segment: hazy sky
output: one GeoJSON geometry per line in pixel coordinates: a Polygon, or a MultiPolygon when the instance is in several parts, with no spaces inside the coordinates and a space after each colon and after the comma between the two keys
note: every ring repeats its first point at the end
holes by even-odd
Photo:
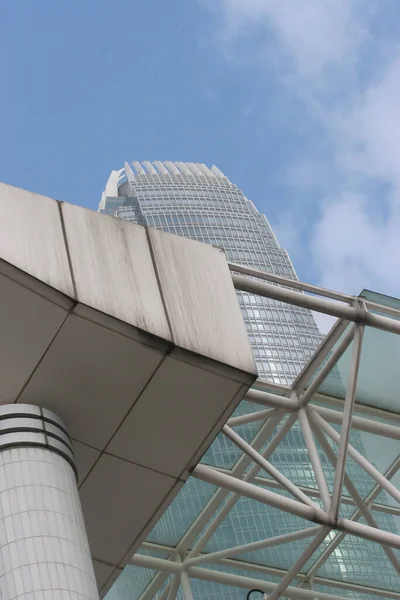
{"type": "Polygon", "coordinates": [[[354,294],[364,287],[400,296],[400,0],[149,0],[145,2],[93,0],[74,2],[48,0],[0,2],[0,134],[0,180],[50,196],[95,209],[110,170],[122,167],[125,160],[182,160],[216,164],[268,216],[282,245],[288,248],[300,278],[354,294]]]}

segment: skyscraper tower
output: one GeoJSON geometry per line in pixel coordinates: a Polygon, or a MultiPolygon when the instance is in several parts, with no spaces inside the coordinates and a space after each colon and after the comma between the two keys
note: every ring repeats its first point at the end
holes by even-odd
{"type": "MultiPolygon", "coordinates": [[[[298,279],[286,250],[280,246],[267,219],[216,166],[209,168],[200,163],[134,161],[131,166],[126,163],[124,169],[112,172],[99,205],[99,212],[224,248],[229,261],[292,279],[298,279]]],[[[309,310],[238,291],[238,298],[259,372],[259,377],[280,384],[290,384],[317,347],[322,337],[309,310]]],[[[278,511],[244,499],[236,505],[208,543],[207,550],[211,551],[253,541],[257,532],[263,531],[268,535],[278,535],[304,526],[295,516],[283,515],[278,511]]],[[[387,565],[379,547],[364,555],[357,539],[348,539],[339,546],[324,567],[325,577],[337,573],[356,581],[367,581],[373,571],[375,579],[381,575],[382,580],[396,576],[391,565],[387,565]],[[371,567],[379,560],[381,565],[379,573],[371,567]]],[[[209,499],[209,492],[199,480],[189,480],[148,538],[156,543],[168,537],[172,545],[181,538],[194,518],[209,499]]],[[[298,429],[292,428],[272,456],[274,465],[297,484],[313,488],[317,486],[310,469],[304,442],[298,429]]],[[[290,568],[304,548],[304,541],[284,546],[284,555],[281,546],[258,552],[251,559],[262,564],[263,557],[278,568],[290,568]]],[[[134,567],[127,567],[123,582],[110,593],[111,600],[137,600],[148,582],[134,567]]],[[[230,469],[238,458],[237,449],[223,436],[218,436],[203,459],[206,463],[230,469]]],[[[195,599],[214,599],[238,600],[244,597],[243,592],[232,588],[223,588],[204,581],[196,581],[195,599]]],[[[364,497],[371,488],[371,483],[358,466],[350,463],[347,470],[364,497]]],[[[248,423],[237,430],[247,441],[252,441],[258,430],[258,425],[248,423]]],[[[327,459],[321,455],[328,483],[332,484],[333,472],[327,459]]],[[[351,442],[363,452],[363,445],[360,435],[355,432],[351,442]]],[[[242,414],[250,409],[243,401],[235,414],[242,414]]],[[[389,516],[385,527],[393,527],[389,516]]]]}
{"type": "MultiPolygon", "coordinates": [[[[287,252],[279,244],[265,216],[257,211],[253,203],[215,167],[209,169],[203,164],[172,162],[133,162],[136,173],[127,165],[122,172],[113,172],[108,183],[99,208],[100,212],[218,246],[224,249],[229,261],[295,279],[296,274],[287,252]]],[[[238,297],[251,341],[260,376],[278,383],[291,382],[319,343],[321,337],[311,313],[304,309],[290,306],[263,298],[255,298],[241,292],[238,297]]]]}

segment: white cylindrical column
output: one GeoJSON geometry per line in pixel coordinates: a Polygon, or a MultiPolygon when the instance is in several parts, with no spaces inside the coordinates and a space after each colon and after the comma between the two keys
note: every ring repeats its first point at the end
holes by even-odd
{"type": "Polygon", "coordinates": [[[0,597],[4,600],[22,599],[27,600],[95,600],[99,599],[77,486],[76,473],[71,441],[60,419],[50,411],[31,405],[13,404],[0,406],[0,597]]]}

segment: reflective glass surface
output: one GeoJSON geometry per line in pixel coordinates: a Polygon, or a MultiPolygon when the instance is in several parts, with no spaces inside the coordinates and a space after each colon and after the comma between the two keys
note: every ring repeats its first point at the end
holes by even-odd
{"type": "Polygon", "coordinates": [[[381,546],[369,541],[350,535],[346,536],[346,544],[342,543],[337,547],[318,572],[319,576],[333,579],[337,578],[346,580],[353,583],[400,592],[400,578],[390,563],[381,546]],[[371,563],[371,552],[374,558],[373,569],[371,563]]]}
{"type": "MultiPolygon", "coordinates": [[[[360,368],[358,378],[356,397],[357,402],[396,413],[400,413],[400,397],[398,393],[398,366],[400,362],[400,336],[395,334],[370,327],[365,327],[363,339],[360,368]]],[[[352,349],[352,344],[342,356],[335,369],[340,378],[331,376],[325,380],[319,391],[328,395],[344,398],[347,381],[350,373],[352,349]]],[[[400,309],[400,301],[390,297],[364,290],[361,295],[366,300],[393,308],[400,309]]]]}
{"type": "MultiPolygon", "coordinates": [[[[225,248],[228,260],[270,273],[295,279],[296,275],[287,253],[279,244],[267,220],[233,183],[224,177],[207,175],[142,173],[121,181],[117,197],[104,198],[100,211],[114,216],[225,248]]],[[[242,292],[237,292],[238,298],[261,379],[280,385],[289,385],[311,357],[322,338],[309,310],[242,292]]],[[[358,402],[399,412],[399,397],[396,393],[395,377],[400,355],[400,336],[366,328],[357,394],[358,402]]],[[[202,551],[211,552],[310,527],[309,522],[245,498],[240,499],[218,527],[202,551]]],[[[398,591],[398,576],[379,545],[347,535],[317,573],[327,579],[375,585],[398,591]],[[379,576],[373,576],[378,564],[379,576]]],[[[215,491],[213,487],[194,479],[190,479],[149,535],[148,542],[163,544],[174,549],[201,513],[215,491]]],[[[279,583],[279,569],[289,569],[311,541],[301,540],[292,543],[238,555],[235,568],[224,563],[201,566],[279,583]]],[[[296,423],[268,459],[290,480],[308,491],[315,501],[317,486],[300,426],[296,423]]],[[[383,473],[399,453],[399,442],[352,429],[350,443],[383,473]]],[[[151,570],[128,566],[109,594],[108,600],[138,600],[154,574],[151,570]]],[[[203,463],[228,470],[234,469],[242,453],[225,436],[219,435],[203,457],[203,463]]],[[[352,350],[352,344],[318,391],[343,400],[345,396],[352,350]]],[[[240,600],[246,596],[243,588],[191,579],[194,598],[240,600]]],[[[365,499],[376,483],[353,459],[347,458],[346,469],[360,495],[365,499]]],[[[317,583],[314,588],[348,598],[361,599],[374,597],[317,583]]],[[[334,470],[317,441],[317,448],[329,489],[333,488],[334,470]]],[[[384,529],[398,533],[398,515],[379,512],[379,524],[384,529]]],[[[258,434],[262,421],[234,428],[248,443],[258,434]]],[[[336,536],[332,532],[301,570],[303,577],[336,536]]],[[[341,506],[341,515],[349,519],[357,508],[344,488],[345,499],[341,506]]],[[[263,409],[244,400],[235,411],[236,416],[263,409]]],[[[387,493],[382,491],[375,500],[382,505],[393,505],[387,493]]],[[[254,482],[285,496],[289,494],[277,486],[270,488],[260,479],[254,482]]],[[[193,547],[204,531],[205,527],[188,546],[193,547]]],[[[369,295],[371,301],[382,302],[381,296],[369,295]]],[[[331,446],[337,453],[337,446],[331,442],[331,446]]]]}
{"type": "Polygon", "coordinates": [[[212,496],[216,489],[215,487],[190,477],[189,479],[148,536],[148,541],[167,545],[168,546],[175,546],[205,506],[212,496]]]}

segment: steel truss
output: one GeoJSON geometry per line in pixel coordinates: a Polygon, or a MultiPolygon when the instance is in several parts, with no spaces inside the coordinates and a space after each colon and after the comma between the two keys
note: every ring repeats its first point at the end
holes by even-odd
{"type": "Polygon", "coordinates": [[[383,475],[349,443],[351,428],[400,440],[400,415],[354,402],[365,327],[369,326],[400,335],[400,311],[355,297],[231,264],[232,278],[236,289],[339,317],[337,321],[307,364],[291,386],[260,382],[246,396],[247,401],[264,407],[251,414],[230,418],[222,431],[243,453],[230,471],[200,463],[194,470],[191,476],[217,486],[217,490],[175,548],[144,542],[144,549],[168,552],[167,560],[136,553],[131,560],[131,564],[156,570],[157,574],[139,600],[149,600],[157,596],[163,600],[173,600],[180,589],[185,600],[192,600],[191,577],[246,589],[256,588],[263,589],[270,600],[276,600],[282,596],[295,599],[339,600],[344,597],[317,591],[311,586],[322,585],[353,592],[400,600],[400,593],[318,576],[319,570],[348,534],[372,541],[381,545],[395,571],[400,575],[400,562],[393,549],[400,549],[400,535],[379,529],[372,510],[400,516],[400,509],[374,502],[382,489],[400,504],[400,491],[390,481],[400,468],[399,456],[383,475]],[[309,520],[314,525],[301,530],[214,552],[204,552],[205,546],[241,496],[309,520]],[[317,489],[304,488],[291,481],[267,460],[296,423],[299,423],[312,470],[317,484],[317,489]],[[240,554],[308,538],[310,540],[304,552],[288,571],[240,560],[240,554]],[[345,399],[333,399],[318,392],[319,387],[352,343],[350,372],[345,399]],[[377,484],[365,499],[361,497],[346,471],[346,460],[349,455],[377,484]],[[316,439],[335,471],[333,493],[329,491],[316,444],[316,439]],[[250,445],[233,430],[235,426],[260,421],[261,426],[250,445]],[[255,572],[254,578],[218,571],[214,567],[219,564],[255,572]],[[305,573],[302,569],[322,543],[326,548],[305,573]],[[349,519],[340,516],[341,504],[354,505],[355,510],[349,519]],[[282,576],[279,584],[268,582],[268,575],[282,576]],[[341,425],[341,434],[329,424],[341,425]],[[272,490],[284,490],[289,493],[284,496],[272,490]],[[291,585],[295,579],[300,580],[300,586],[291,585]],[[368,525],[357,522],[362,516],[368,525]],[[332,442],[336,443],[337,453],[332,450],[332,442]],[[275,431],[273,439],[265,446],[266,442],[275,431]],[[201,566],[213,564],[213,569],[201,566]],[[382,417],[392,422],[382,422],[382,417]]]}

